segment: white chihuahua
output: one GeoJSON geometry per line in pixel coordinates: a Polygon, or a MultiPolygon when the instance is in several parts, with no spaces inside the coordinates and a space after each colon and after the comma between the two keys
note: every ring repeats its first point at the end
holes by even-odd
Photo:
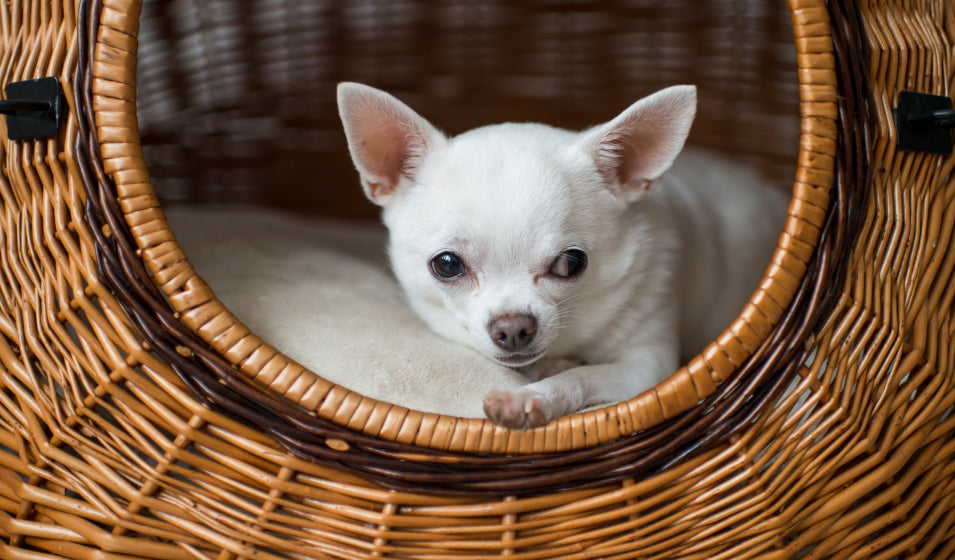
{"type": "Polygon", "coordinates": [[[682,149],[696,111],[696,88],[677,85],[640,100],[609,122],[578,133],[539,124],[500,124],[478,128],[449,139],[401,101],[379,90],[352,82],[338,87],[339,108],[352,157],[367,197],[380,206],[390,234],[389,251],[393,269],[412,307],[437,334],[472,347],[500,364],[519,369],[533,382],[518,390],[490,391],[483,400],[487,417],[508,428],[531,428],[587,406],[627,399],[665,379],[683,359],[698,351],[734,319],[762,276],[781,228],[787,198],[748,173],[714,157],[690,152],[680,157],[680,165],[664,176],[682,149]]]}

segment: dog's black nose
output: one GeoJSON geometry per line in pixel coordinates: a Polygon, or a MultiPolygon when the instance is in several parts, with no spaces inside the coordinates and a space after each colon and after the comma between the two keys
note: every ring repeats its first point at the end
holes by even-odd
{"type": "Polygon", "coordinates": [[[522,313],[510,313],[498,316],[492,319],[488,326],[488,332],[495,345],[504,350],[512,352],[521,350],[530,345],[536,335],[537,323],[535,316],[522,313]]]}

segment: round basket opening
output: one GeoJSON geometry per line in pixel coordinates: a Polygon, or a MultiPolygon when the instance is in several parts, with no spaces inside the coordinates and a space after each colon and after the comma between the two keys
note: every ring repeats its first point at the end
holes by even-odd
{"type": "MultiPolygon", "coordinates": [[[[654,426],[689,409],[711,393],[765,342],[796,292],[822,225],[832,178],[832,159],[804,157],[813,150],[825,153],[807,133],[806,119],[833,122],[834,79],[800,104],[800,87],[815,77],[796,73],[798,56],[831,57],[831,43],[797,40],[816,29],[802,26],[785,6],[756,1],[543,3],[531,6],[488,2],[408,3],[366,2],[283,2],[145,3],[139,29],[137,102],[140,136],[152,185],[166,209],[182,204],[237,204],[352,220],[375,221],[379,210],[362,196],[335,107],[335,85],[341,81],[363,81],[397,94],[449,134],[500,121],[533,121],[577,129],[606,120],[643,95],[676,83],[696,83],[700,92],[699,110],[689,141],[747,163],[765,174],[767,188],[791,190],[796,175],[796,195],[766,276],[740,316],[697,357],[659,386],[618,404],[563,417],[545,428],[509,433],[484,420],[420,412],[355,393],[288,358],[235,317],[180,255],[188,270],[169,273],[166,260],[150,259],[150,238],[135,239],[158,283],[182,321],[243,375],[326,420],[383,439],[454,451],[521,453],[585,448],[654,426]]],[[[830,64],[815,71],[832,73],[830,64]]]]}

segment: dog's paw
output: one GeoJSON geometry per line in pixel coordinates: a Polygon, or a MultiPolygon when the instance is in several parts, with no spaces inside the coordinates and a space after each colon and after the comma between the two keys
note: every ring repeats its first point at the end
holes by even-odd
{"type": "Polygon", "coordinates": [[[487,417],[497,424],[512,429],[527,429],[545,425],[553,416],[553,406],[549,399],[540,393],[524,389],[507,391],[491,391],[483,398],[483,408],[487,417]]]}

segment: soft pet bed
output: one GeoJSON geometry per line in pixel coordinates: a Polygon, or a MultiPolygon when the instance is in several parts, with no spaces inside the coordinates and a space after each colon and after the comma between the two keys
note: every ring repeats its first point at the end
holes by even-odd
{"type": "Polygon", "coordinates": [[[412,313],[388,268],[384,252],[386,231],[377,224],[299,217],[285,213],[245,208],[180,207],[169,210],[167,217],[191,262],[230,310],[260,336],[292,358],[331,381],[370,397],[419,410],[468,417],[483,417],[481,398],[490,389],[517,386],[526,381],[518,372],[497,365],[473,351],[445,340],[433,333],[412,313]]]}

